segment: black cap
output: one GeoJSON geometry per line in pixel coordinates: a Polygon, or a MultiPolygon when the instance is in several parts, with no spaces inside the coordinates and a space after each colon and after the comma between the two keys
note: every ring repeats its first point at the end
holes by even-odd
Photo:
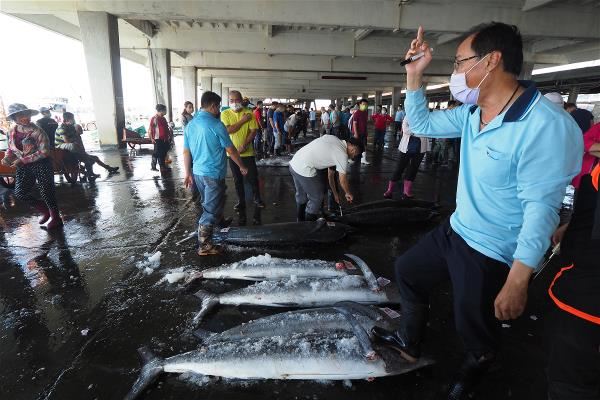
{"type": "Polygon", "coordinates": [[[361,153],[364,151],[364,147],[362,141],[354,137],[349,137],[351,138],[346,139],[347,144],[350,144],[358,147],[361,153]]]}

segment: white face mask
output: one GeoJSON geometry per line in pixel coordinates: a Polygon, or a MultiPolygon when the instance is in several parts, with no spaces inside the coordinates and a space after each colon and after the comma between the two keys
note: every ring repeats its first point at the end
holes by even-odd
{"type": "Polygon", "coordinates": [[[233,103],[232,102],[231,107],[234,111],[240,111],[242,108],[243,107],[241,103],[233,103]]]}
{"type": "Polygon", "coordinates": [[[489,72],[487,73],[477,86],[476,88],[469,88],[466,81],[466,74],[468,73],[476,66],[490,54],[488,54],[475,64],[467,71],[462,73],[454,73],[451,75],[449,87],[452,94],[455,99],[465,104],[477,104],[477,102],[480,90],[479,88],[483,82],[489,74],[489,72]]]}

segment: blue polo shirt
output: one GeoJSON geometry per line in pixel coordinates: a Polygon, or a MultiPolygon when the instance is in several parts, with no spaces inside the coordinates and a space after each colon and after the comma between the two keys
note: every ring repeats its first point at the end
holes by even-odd
{"type": "Polygon", "coordinates": [[[205,176],[215,179],[224,179],[227,171],[226,155],[225,148],[233,146],[225,125],[217,118],[211,114],[205,111],[198,111],[186,127],[184,131],[184,150],[188,150],[192,155],[194,175],[205,176]]]}
{"type": "Polygon", "coordinates": [[[284,133],[285,129],[285,119],[284,114],[283,112],[275,111],[273,117],[273,121],[275,126],[279,126],[283,132],[278,132],[280,133],[284,133]]]}
{"type": "Polygon", "coordinates": [[[550,244],[550,238],[559,221],[558,211],[567,185],[581,168],[583,142],[580,130],[568,113],[559,109],[539,92],[532,82],[520,82],[527,89],[508,110],[499,115],[480,131],[480,108],[475,105],[465,105],[450,110],[429,112],[424,90],[407,91],[405,105],[407,116],[411,124],[411,130],[420,136],[443,138],[461,138],[461,156],[456,201],[457,207],[450,220],[453,230],[463,238],[470,247],[487,256],[511,266],[515,258],[533,269],[538,266],[550,244]]]}
{"type": "Polygon", "coordinates": [[[400,110],[395,113],[395,122],[402,122],[402,121],[405,116],[405,112],[402,110],[400,110]]]}

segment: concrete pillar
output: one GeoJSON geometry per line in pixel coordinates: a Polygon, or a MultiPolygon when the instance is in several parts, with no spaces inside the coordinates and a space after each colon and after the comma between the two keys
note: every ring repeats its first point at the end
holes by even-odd
{"type": "Polygon", "coordinates": [[[569,93],[568,97],[567,102],[576,104],[579,92],[579,87],[572,87],[569,93]]]}
{"type": "Polygon", "coordinates": [[[208,75],[209,76],[202,75],[200,79],[201,83],[201,87],[202,93],[206,92],[207,91],[212,91],[212,76],[208,75]]]}
{"type": "Polygon", "coordinates": [[[392,112],[396,113],[395,112],[398,106],[401,105],[401,87],[393,87],[392,90],[392,96],[391,103],[392,107],[392,112]]]}
{"type": "Polygon", "coordinates": [[[380,90],[376,91],[375,92],[375,105],[377,106],[382,105],[382,91],[378,91],[380,90]]]}
{"type": "Polygon", "coordinates": [[[222,87],[222,105],[225,106],[229,106],[229,94],[230,88],[228,87],[222,87]]]}
{"type": "Polygon", "coordinates": [[[224,105],[225,99],[222,97],[224,97],[222,94],[222,83],[220,82],[213,82],[212,87],[213,85],[213,90],[211,90],[217,94],[217,95],[221,96],[222,100],[222,105],[224,105]]]}
{"type": "Polygon", "coordinates": [[[195,109],[199,108],[198,107],[197,88],[197,74],[196,67],[192,66],[183,66],[182,69],[183,83],[184,97],[184,101],[191,101],[194,105],[195,109]]]}
{"type": "Polygon", "coordinates": [[[159,49],[149,48],[150,58],[150,62],[153,81],[154,85],[155,101],[156,104],[164,104],[167,109],[167,113],[166,117],[168,121],[172,121],[172,103],[171,80],[171,54],[169,49],[159,49]]]}
{"type": "Polygon", "coordinates": [[[532,62],[524,62],[523,65],[521,73],[519,77],[519,79],[526,80],[531,80],[532,76],[532,72],[534,68],[534,63],[532,62]]]}
{"type": "Polygon", "coordinates": [[[81,38],[83,43],[95,117],[100,145],[117,145],[121,143],[119,139],[122,135],[122,130],[125,124],[120,58],[120,50],[117,17],[104,12],[90,12],[78,11],[78,18],[80,22],[81,38]]]}
{"type": "Polygon", "coordinates": [[[352,101],[351,106],[354,106],[356,104],[357,100],[358,100],[356,95],[355,95],[351,97],[351,100],[352,98],[351,103],[352,101]]]}

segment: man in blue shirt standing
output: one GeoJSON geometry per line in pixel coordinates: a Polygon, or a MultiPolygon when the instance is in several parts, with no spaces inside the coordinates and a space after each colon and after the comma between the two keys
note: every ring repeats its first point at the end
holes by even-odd
{"type": "Polygon", "coordinates": [[[274,155],[278,156],[281,155],[281,148],[286,142],[285,119],[284,114],[285,110],[285,106],[279,103],[273,115],[273,119],[274,149],[274,155]]]}
{"type": "Polygon", "coordinates": [[[219,118],[221,97],[215,93],[210,91],[203,93],[201,99],[201,109],[188,124],[184,132],[184,157],[185,175],[184,186],[191,189],[193,181],[199,191],[202,202],[203,211],[199,219],[198,235],[200,247],[197,254],[201,256],[219,254],[219,248],[212,243],[212,237],[214,226],[222,222],[226,190],[225,179],[227,168],[227,161],[226,152],[237,165],[242,175],[246,175],[247,171],[236,148],[233,144],[226,128],[219,118]]]}
{"type": "Polygon", "coordinates": [[[398,131],[402,132],[402,122],[405,116],[405,112],[403,111],[401,106],[399,105],[395,114],[395,120],[394,118],[395,124],[395,128],[394,135],[396,136],[398,135],[398,131]]]}
{"type": "Polygon", "coordinates": [[[556,113],[556,106],[540,94],[532,82],[517,81],[523,63],[522,40],[517,27],[499,23],[491,23],[473,28],[458,47],[449,86],[453,96],[464,104],[451,110],[429,112],[421,78],[432,57],[431,49],[424,39],[421,27],[405,58],[424,52],[423,57],[406,65],[407,76],[406,113],[414,133],[424,137],[461,138],[461,159],[456,199],[457,207],[450,220],[428,234],[395,261],[396,277],[402,301],[403,314],[400,329],[394,333],[374,328],[374,335],[399,350],[407,360],[412,361],[419,357],[419,344],[427,319],[430,291],[441,282],[450,280],[453,288],[455,325],[468,353],[450,388],[449,400],[467,399],[498,353],[500,338],[500,321],[515,319],[520,316],[526,305],[528,284],[533,270],[538,266],[550,244],[550,238],[559,221],[558,211],[567,185],[580,169],[584,143],[577,126],[566,112],[556,113]]]}

